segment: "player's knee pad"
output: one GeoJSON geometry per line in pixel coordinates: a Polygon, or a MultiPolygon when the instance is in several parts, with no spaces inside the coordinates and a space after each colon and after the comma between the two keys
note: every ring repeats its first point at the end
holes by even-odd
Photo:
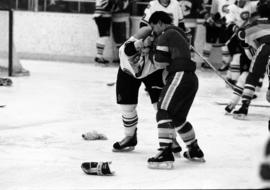
{"type": "Polygon", "coordinates": [[[249,72],[243,72],[239,77],[237,81],[237,84],[236,85],[242,88],[243,88],[246,81],[246,80],[248,73],[249,72]]]}
{"type": "Polygon", "coordinates": [[[128,136],[132,136],[134,134],[136,127],[137,129],[138,118],[136,108],[136,104],[132,104],[128,105],[121,105],[122,113],[122,119],[125,130],[125,135],[128,136]]]}
{"type": "Polygon", "coordinates": [[[122,113],[122,115],[133,115],[137,114],[136,108],[137,106],[137,104],[121,104],[120,106],[122,113]]]}
{"type": "Polygon", "coordinates": [[[129,15],[125,14],[117,14],[113,16],[112,23],[112,31],[114,40],[116,44],[120,44],[125,42],[129,36],[130,32],[130,20],[129,15]]]}

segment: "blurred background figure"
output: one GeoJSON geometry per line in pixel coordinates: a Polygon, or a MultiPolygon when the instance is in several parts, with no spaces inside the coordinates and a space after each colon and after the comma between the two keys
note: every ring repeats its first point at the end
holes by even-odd
{"type": "Polygon", "coordinates": [[[100,64],[106,64],[110,62],[104,58],[103,55],[106,44],[108,42],[110,34],[110,30],[112,18],[112,16],[113,0],[96,0],[94,16],[94,19],[96,23],[98,30],[99,37],[98,38],[96,42],[96,47],[97,53],[94,61],[100,64]]]}
{"type": "Polygon", "coordinates": [[[130,34],[130,11],[131,13],[130,6],[131,8],[130,0],[115,0],[113,7],[112,14],[112,32],[114,44],[113,51],[114,49],[114,56],[113,63],[117,63],[118,64],[120,63],[119,58],[119,49],[122,44],[129,38],[130,34]]]}

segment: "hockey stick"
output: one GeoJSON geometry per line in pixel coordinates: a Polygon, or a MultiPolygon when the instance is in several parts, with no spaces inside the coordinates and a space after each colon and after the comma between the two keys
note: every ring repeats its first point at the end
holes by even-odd
{"type": "MultiPolygon", "coordinates": [[[[270,108],[270,105],[262,104],[251,103],[250,106],[253,107],[259,107],[266,108],[270,108]]],[[[219,101],[215,101],[215,104],[220,105],[228,105],[228,103],[223,102],[219,101]]],[[[237,103],[237,105],[241,105],[241,103],[237,103]]]]}
{"type": "Polygon", "coordinates": [[[225,77],[221,75],[219,71],[207,60],[191,45],[190,44],[191,49],[207,64],[211,67],[216,74],[223,80],[224,80],[226,84],[228,84],[229,87],[233,89],[234,89],[234,85],[229,82],[225,77]]]}

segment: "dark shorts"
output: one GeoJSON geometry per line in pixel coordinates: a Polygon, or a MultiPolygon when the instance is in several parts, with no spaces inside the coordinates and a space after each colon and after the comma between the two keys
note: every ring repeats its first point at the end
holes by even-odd
{"type": "Polygon", "coordinates": [[[95,17],[94,19],[96,23],[98,30],[100,38],[101,37],[110,36],[110,30],[112,19],[111,17],[95,17]]]}
{"type": "Polygon", "coordinates": [[[195,73],[193,72],[176,72],[175,74],[171,74],[166,81],[166,84],[161,93],[160,99],[158,103],[158,112],[162,111],[160,112],[166,111],[167,115],[168,116],[161,114],[157,113],[157,119],[158,121],[164,119],[166,119],[169,115],[169,118],[173,119],[173,123],[177,126],[181,125],[184,121],[185,122],[190,109],[193,102],[198,89],[198,79],[195,73]]]}
{"type": "Polygon", "coordinates": [[[162,76],[163,70],[159,70],[142,79],[137,79],[130,75],[124,72],[119,68],[117,76],[116,87],[116,91],[117,103],[120,104],[136,104],[138,103],[138,99],[139,89],[141,85],[143,82],[149,94],[151,101],[151,103],[154,103],[158,101],[162,88],[164,85],[162,78],[162,76]]]}
{"type": "Polygon", "coordinates": [[[222,44],[227,43],[225,42],[229,39],[230,35],[228,31],[225,26],[217,27],[213,25],[209,25],[208,23],[205,24],[206,30],[206,42],[209,43],[218,43],[218,42],[222,44]]]}

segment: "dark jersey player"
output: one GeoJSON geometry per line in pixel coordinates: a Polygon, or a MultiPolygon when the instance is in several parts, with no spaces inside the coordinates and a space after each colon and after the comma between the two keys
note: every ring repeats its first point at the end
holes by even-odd
{"type": "Polygon", "coordinates": [[[158,109],[156,117],[158,127],[159,153],[154,157],[148,159],[148,166],[151,168],[172,168],[174,160],[174,157],[171,150],[173,133],[176,130],[184,142],[187,146],[188,150],[184,153],[184,157],[191,160],[195,160],[204,161],[204,155],[199,146],[198,145],[193,126],[186,119],[198,89],[198,79],[195,73],[196,65],[191,59],[190,45],[184,31],[177,27],[172,25],[172,19],[168,14],[162,11],[157,11],[151,15],[149,22],[155,34],[158,35],[155,57],[155,64],[164,64],[169,74],[166,79],[166,83],[162,90],[158,103],[158,109]]]}

